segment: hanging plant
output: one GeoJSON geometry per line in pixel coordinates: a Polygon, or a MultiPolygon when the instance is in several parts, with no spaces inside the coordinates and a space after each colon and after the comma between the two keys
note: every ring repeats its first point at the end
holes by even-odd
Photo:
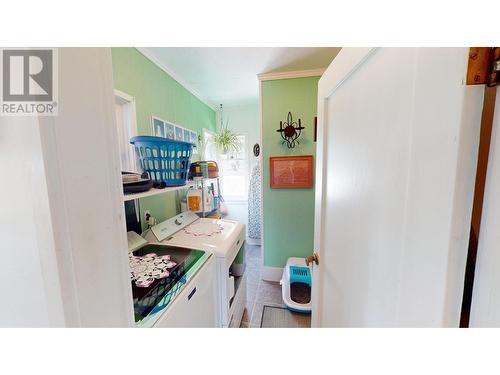
{"type": "Polygon", "coordinates": [[[236,133],[228,127],[228,120],[224,125],[222,117],[222,104],[220,105],[221,115],[221,122],[220,127],[218,131],[214,136],[214,143],[217,149],[221,154],[225,154],[238,153],[241,147],[241,144],[238,138],[238,134],[236,133]]]}

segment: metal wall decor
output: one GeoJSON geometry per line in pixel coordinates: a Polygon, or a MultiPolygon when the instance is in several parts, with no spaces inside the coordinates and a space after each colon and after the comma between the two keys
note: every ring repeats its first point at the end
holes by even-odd
{"type": "Polygon", "coordinates": [[[259,143],[255,143],[255,145],[253,147],[253,152],[255,157],[258,157],[260,154],[260,147],[259,143]]]}
{"type": "Polygon", "coordinates": [[[294,148],[296,144],[300,144],[299,143],[298,139],[301,133],[301,130],[305,129],[305,127],[301,126],[301,119],[298,119],[298,123],[293,121],[291,112],[289,112],[287,118],[287,122],[280,121],[280,129],[277,130],[281,135],[283,139],[282,144],[286,143],[288,148],[294,148]]]}

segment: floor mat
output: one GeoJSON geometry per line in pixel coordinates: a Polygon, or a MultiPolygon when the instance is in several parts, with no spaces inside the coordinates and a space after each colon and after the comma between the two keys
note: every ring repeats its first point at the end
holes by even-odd
{"type": "Polygon", "coordinates": [[[311,318],[310,314],[302,314],[293,312],[285,308],[265,305],[263,309],[261,323],[261,328],[310,328],[311,324],[311,318]]]}

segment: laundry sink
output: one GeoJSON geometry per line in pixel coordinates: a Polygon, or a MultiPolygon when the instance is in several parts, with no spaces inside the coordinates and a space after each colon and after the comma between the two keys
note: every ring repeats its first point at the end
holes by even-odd
{"type": "Polygon", "coordinates": [[[159,257],[169,255],[171,260],[177,264],[174,267],[168,270],[169,274],[167,277],[156,279],[146,287],[141,287],[136,284],[135,280],[131,279],[134,308],[135,322],[139,322],[149,315],[159,311],[167,307],[188,281],[186,277],[187,273],[194,267],[199,267],[199,260],[205,255],[205,251],[158,244],[148,244],[133,252],[134,257],[143,257],[149,254],[155,254],[159,257]]]}

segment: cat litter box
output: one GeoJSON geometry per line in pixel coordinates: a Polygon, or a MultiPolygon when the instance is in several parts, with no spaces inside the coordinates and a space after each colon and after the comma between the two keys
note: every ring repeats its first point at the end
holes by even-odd
{"type": "Polygon", "coordinates": [[[282,296],[284,303],[289,310],[301,313],[310,313],[312,305],[311,302],[311,289],[312,283],[310,267],[306,265],[305,259],[292,257],[288,259],[280,283],[282,287],[282,296]]]}

